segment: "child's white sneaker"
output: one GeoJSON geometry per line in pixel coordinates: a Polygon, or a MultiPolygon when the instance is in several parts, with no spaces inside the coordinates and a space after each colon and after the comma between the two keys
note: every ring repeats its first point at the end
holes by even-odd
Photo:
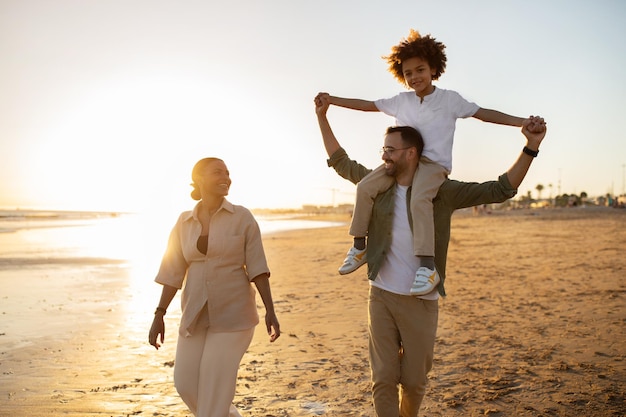
{"type": "Polygon", "coordinates": [[[432,270],[426,267],[420,267],[417,271],[414,281],[410,290],[411,295],[417,296],[418,295],[424,295],[430,293],[437,285],[440,281],[440,278],[436,270],[432,270]]]}
{"type": "Polygon", "coordinates": [[[353,272],[360,267],[366,263],[366,249],[360,250],[356,249],[355,247],[351,247],[347,254],[346,258],[344,260],[343,265],[339,269],[339,274],[344,275],[353,272]]]}

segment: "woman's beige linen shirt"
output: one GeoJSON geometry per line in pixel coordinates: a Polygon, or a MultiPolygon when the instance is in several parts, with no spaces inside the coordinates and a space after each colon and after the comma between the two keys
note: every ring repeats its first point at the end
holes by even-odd
{"type": "Polygon", "coordinates": [[[259,323],[259,316],[256,308],[255,291],[250,281],[259,275],[269,272],[258,225],[251,212],[244,207],[235,205],[225,200],[210,221],[207,255],[201,253],[197,248],[197,241],[202,228],[197,216],[198,204],[193,210],[182,213],[170,234],[168,245],[155,281],[161,284],[183,289],[181,298],[182,316],[179,332],[183,337],[192,334],[196,319],[204,306],[208,306],[208,325],[211,330],[217,332],[228,332],[249,329],[259,323]]]}

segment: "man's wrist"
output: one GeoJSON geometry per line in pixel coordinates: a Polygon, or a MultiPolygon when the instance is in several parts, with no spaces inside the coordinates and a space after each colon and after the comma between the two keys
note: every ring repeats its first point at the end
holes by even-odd
{"type": "Polygon", "coordinates": [[[528,147],[529,146],[524,146],[523,151],[526,154],[534,158],[535,157],[537,157],[539,152],[538,150],[534,150],[528,147]]]}
{"type": "Polygon", "coordinates": [[[164,316],[166,313],[166,309],[162,307],[157,307],[154,314],[156,314],[154,315],[160,314],[164,316]]]}

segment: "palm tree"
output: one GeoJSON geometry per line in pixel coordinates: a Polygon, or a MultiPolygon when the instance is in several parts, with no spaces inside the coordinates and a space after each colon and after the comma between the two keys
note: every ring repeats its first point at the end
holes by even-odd
{"type": "Polygon", "coordinates": [[[550,194],[549,201],[551,206],[555,204],[554,200],[553,199],[553,194],[552,190],[553,188],[553,184],[551,183],[550,182],[548,186],[550,189],[550,194]]]}
{"type": "Polygon", "coordinates": [[[539,184],[534,188],[537,190],[538,196],[538,200],[541,200],[541,193],[544,188],[545,187],[541,184],[539,184]]]}

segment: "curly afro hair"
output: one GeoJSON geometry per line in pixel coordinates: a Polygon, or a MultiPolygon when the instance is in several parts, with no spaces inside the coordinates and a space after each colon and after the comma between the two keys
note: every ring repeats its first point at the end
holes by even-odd
{"type": "Polygon", "coordinates": [[[405,81],[402,69],[402,62],[410,58],[416,57],[425,60],[434,71],[433,80],[437,80],[445,71],[447,58],[445,52],[445,45],[429,35],[421,36],[419,32],[411,29],[409,35],[406,39],[402,39],[400,43],[392,47],[391,54],[383,57],[389,65],[388,70],[400,83],[405,84],[405,81]]]}

